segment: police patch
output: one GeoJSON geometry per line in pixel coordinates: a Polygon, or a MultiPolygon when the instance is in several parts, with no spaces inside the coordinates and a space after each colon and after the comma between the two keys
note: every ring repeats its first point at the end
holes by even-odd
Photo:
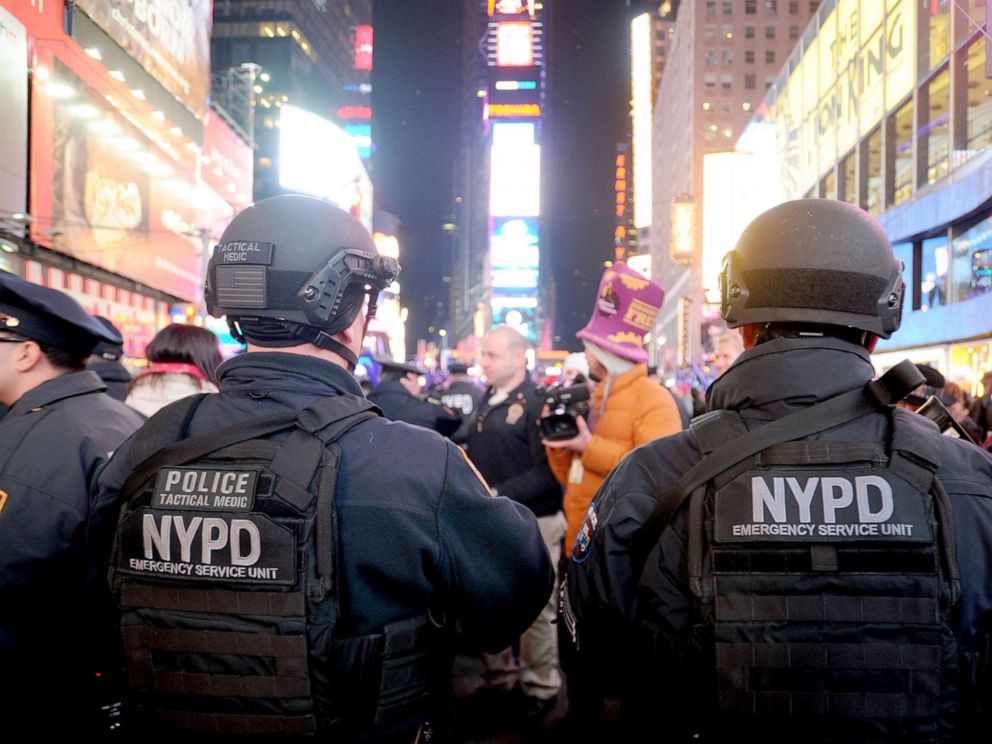
{"type": "Polygon", "coordinates": [[[594,534],[599,522],[597,508],[595,502],[590,504],[585,517],[579,529],[572,551],[571,557],[573,562],[580,563],[584,561],[588,556],[589,551],[594,534]]]}
{"type": "Polygon", "coordinates": [[[245,469],[231,470],[211,468],[192,468],[164,467],[158,471],[150,505],[154,508],[223,511],[249,511],[253,508],[258,478],[258,471],[245,469]]]}

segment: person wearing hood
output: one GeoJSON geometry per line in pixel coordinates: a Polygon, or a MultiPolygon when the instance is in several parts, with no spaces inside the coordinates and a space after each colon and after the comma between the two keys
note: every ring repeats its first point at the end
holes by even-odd
{"type": "Polygon", "coordinates": [[[629,452],[638,446],[681,430],[681,419],[673,397],[662,387],[648,378],[644,337],[650,330],[663,302],[664,292],[660,285],[617,262],[603,274],[591,320],[577,335],[584,343],[590,378],[597,383],[590,401],[588,421],[578,416],[579,435],[572,439],[561,441],[544,441],[550,466],[557,479],[565,485],[564,510],[567,522],[565,541],[566,552],[572,549],[592,498],[607,476],[629,452]]]}

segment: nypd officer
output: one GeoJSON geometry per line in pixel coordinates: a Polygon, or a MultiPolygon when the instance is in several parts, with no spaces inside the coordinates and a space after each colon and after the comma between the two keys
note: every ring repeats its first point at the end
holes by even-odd
{"type": "Polygon", "coordinates": [[[378,293],[395,279],[399,268],[393,259],[379,256],[367,230],[347,213],[322,200],[291,194],[260,201],[233,218],[209,263],[206,292],[210,312],[226,316],[234,334],[247,341],[247,352],[218,368],[220,393],[176,403],[160,411],[114,457],[98,482],[98,521],[105,522],[120,510],[110,552],[111,583],[117,599],[128,681],[140,722],[148,726],[220,733],[325,734],[351,740],[421,741],[442,739],[455,622],[473,644],[492,651],[507,644],[537,617],[554,577],[536,522],[527,510],[507,499],[494,498],[458,448],[432,431],[388,421],[364,397],[352,373],[378,293]]]}
{"type": "Polygon", "coordinates": [[[609,691],[623,697],[623,715],[637,733],[647,717],[674,741],[700,736],[719,741],[960,741],[976,730],[975,715],[990,708],[988,651],[992,611],[992,457],[968,442],[941,436],[929,420],[891,404],[923,379],[907,362],[903,382],[888,374],[876,382],[869,354],[879,337],[888,338],[901,324],[902,268],[882,228],[857,207],[828,200],[800,200],[779,205],[754,219],[725,260],[721,281],[722,313],[729,326],[741,328],[746,350],[706,393],[711,411],[688,430],[641,447],[622,462],[596,495],[571,556],[560,606],[569,641],[609,691]]]}
{"type": "Polygon", "coordinates": [[[5,271],[0,274],[0,402],[11,408],[0,424],[0,670],[0,710],[7,721],[27,720],[40,711],[85,712],[86,672],[92,660],[83,658],[88,645],[82,614],[89,601],[85,588],[83,549],[90,479],[114,449],[142,423],[140,415],[105,394],[106,386],[95,373],[85,370],[85,361],[97,343],[120,344],[121,340],[65,293],[29,283],[5,271]]]}
{"type": "Polygon", "coordinates": [[[371,402],[378,406],[386,418],[393,421],[401,421],[434,430],[445,436],[451,435],[462,423],[462,415],[437,400],[421,398],[422,386],[419,379],[423,372],[413,365],[400,363],[389,360],[380,360],[382,371],[379,384],[368,397],[371,402]]]}

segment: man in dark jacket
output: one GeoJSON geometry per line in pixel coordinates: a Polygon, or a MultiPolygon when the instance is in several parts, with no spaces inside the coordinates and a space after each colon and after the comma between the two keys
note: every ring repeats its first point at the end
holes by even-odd
{"type": "Polygon", "coordinates": [[[120,342],[120,338],[91,317],[72,298],[56,290],[34,285],[4,271],[0,276],[0,402],[11,408],[0,424],[0,670],[0,710],[7,720],[31,721],[37,715],[86,714],[93,660],[86,656],[90,646],[84,612],[90,599],[85,588],[84,536],[91,478],[123,440],[141,425],[141,416],[104,393],[106,388],[94,372],[85,371],[85,360],[98,341],[120,342]]]}
{"type": "Polygon", "coordinates": [[[247,352],[218,368],[220,394],[204,396],[183,428],[189,403],[178,402],[160,412],[117,453],[100,478],[93,541],[107,546],[105,526],[125,503],[113,541],[114,590],[118,589],[130,684],[148,726],[230,733],[327,733],[344,741],[442,739],[452,654],[450,634],[455,621],[476,646],[496,651],[529,625],[546,600],[554,576],[533,515],[510,500],[493,498],[459,449],[435,433],[376,415],[352,374],[377,294],[399,273],[395,260],[380,257],[366,229],[350,215],[322,200],[293,195],[263,200],[237,215],[216,247],[207,275],[208,308],[215,314],[226,314],[233,332],[247,340],[247,352]],[[164,466],[148,482],[182,485],[178,497],[165,485],[123,492],[133,472],[146,459],[253,428],[275,416],[288,417],[290,433],[255,435],[211,453],[208,465],[198,455],[183,468],[164,466]],[[325,443],[322,411],[355,410],[363,414],[325,443]],[[207,508],[221,482],[245,484],[239,507],[207,508]],[[168,421],[181,424],[179,444],[156,442],[168,421]]]}
{"type": "Polygon", "coordinates": [[[459,413],[437,401],[420,399],[422,388],[419,379],[422,372],[414,366],[381,359],[382,371],[379,384],[368,396],[369,400],[379,407],[385,417],[393,421],[401,421],[433,430],[445,436],[452,434],[461,424],[462,418],[459,413]]]}
{"type": "MultiPolygon", "coordinates": [[[[469,432],[466,447],[469,456],[492,487],[494,495],[506,496],[528,507],[538,519],[543,538],[556,568],[560,558],[565,527],[561,489],[549,468],[538,425],[544,402],[536,393],[536,386],[527,373],[527,340],[516,331],[506,326],[492,330],[482,342],[481,365],[489,386],[485,392],[474,425],[469,432]]],[[[524,712],[536,716],[545,714],[553,705],[561,686],[555,620],[555,598],[552,594],[540,616],[521,638],[519,679],[524,697],[524,712]]],[[[499,654],[485,657],[487,685],[495,688],[512,689],[519,671],[511,648],[499,654]]]]}
{"type": "Polygon", "coordinates": [[[448,367],[449,376],[446,387],[441,395],[441,401],[448,407],[456,411],[462,415],[462,422],[454,433],[449,437],[457,444],[464,444],[475,421],[475,415],[482,398],[482,390],[477,384],[469,379],[468,372],[468,365],[461,363],[451,363],[448,367]]]}
{"type": "Polygon", "coordinates": [[[875,374],[868,354],[878,337],[887,337],[899,327],[902,293],[901,268],[880,225],[858,208],[823,199],[783,203],[754,220],[725,261],[721,283],[723,316],[731,327],[741,326],[747,351],[708,389],[709,414],[690,430],[643,446],[626,458],[599,491],[585,523],[591,539],[573,556],[562,593],[562,622],[583,663],[611,690],[624,696],[624,718],[662,721],[673,741],[712,734],[715,740],[967,740],[965,724],[976,709],[989,710],[989,634],[992,627],[992,458],[968,442],[943,436],[924,418],[889,405],[866,387],[875,374]],[[746,459],[747,445],[789,416],[807,413],[797,442],[785,436],[746,459]],[[713,452],[706,463],[731,469],[698,483],[687,473],[713,452]]]}
{"type": "MultiPolygon", "coordinates": [[[[87,368],[97,374],[107,387],[107,393],[110,397],[123,402],[127,396],[128,386],[131,380],[132,376],[120,361],[124,354],[123,342],[115,343],[102,341],[94,349],[87,361],[87,368]]],[[[99,316],[95,316],[109,331],[120,336],[120,332],[109,319],[99,316]]]]}

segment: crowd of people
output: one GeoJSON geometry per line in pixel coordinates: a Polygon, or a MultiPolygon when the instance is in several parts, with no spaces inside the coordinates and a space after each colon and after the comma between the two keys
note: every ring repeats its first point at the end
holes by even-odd
{"type": "Polygon", "coordinates": [[[378,359],[378,385],[366,395],[353,375],[377,296],[399,273],[352,216],[317,198],[288,196],[262,200],[233,218],[209,262],[204,295],[211,314],[224,315],[245,353],[223,362],[214,334],[189,324],[169,325],[149,343],[143,369],[125,370],[120,332],[60,292],[0,273],[0,470],[0,709],[54,731],[145,735],[167,729],[224,734],[334,735],[345,741],[442,741],[466,737],[457,716],[491,715],[499,726],[526,727],[535,741],[557,729],[572,739],[656,740],[659,719],[673,740],[955,741],[978,735],[991,707],[992,456],[985,450],[992,427],[992,372],[975,399],[931,369],[905,363],[878,378],[869,358],[876,341],[899,330],[902,272],[881,227],[862,210],[830,200],[791,201],[756,218],[724,262],[721,311],[730,330],[712,339],[713,382],[694,406],[649,370],[644,345],[664,301],[664,288],[619,262],[605,270],[588,321],[553,386],[539,386],[528,364],[530,343],[513,327],[495,327],[482,339],[477,380],[467,364],[450,364],[446,384],[424,391],[422,370],[411,364],[378,359]],[[476,660],[477,675],[458,706],[450,698],[455,653],[476,660]]]}

